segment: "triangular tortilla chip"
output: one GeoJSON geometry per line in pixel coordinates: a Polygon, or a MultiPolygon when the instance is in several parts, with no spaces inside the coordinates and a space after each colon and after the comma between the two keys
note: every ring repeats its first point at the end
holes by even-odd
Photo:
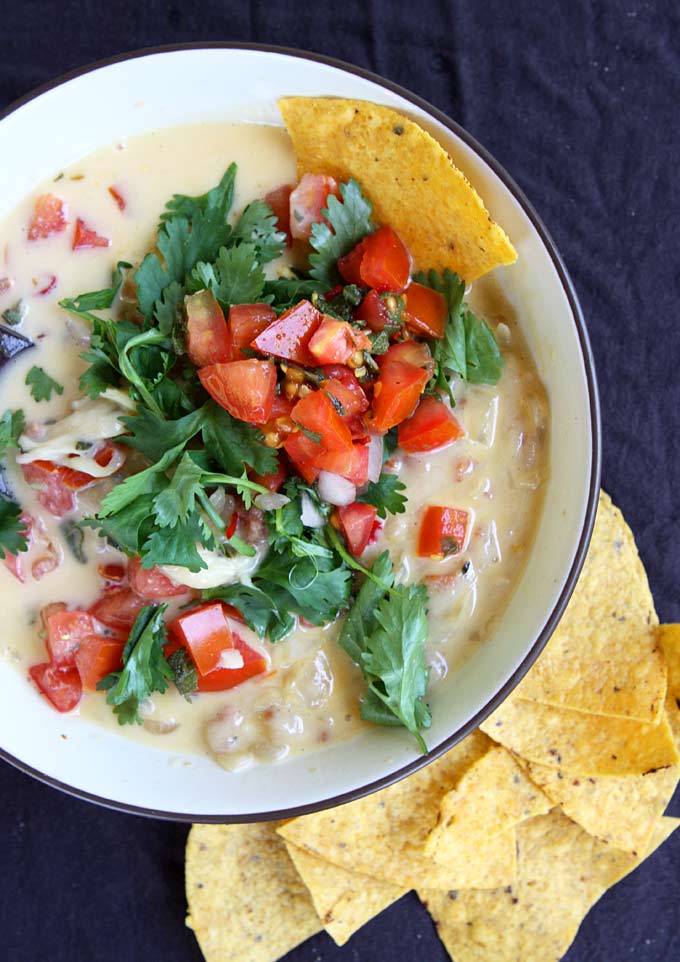
{"type": "Polygon", "coordinates": [[[653,722],[659,718],[663,708],[666,684],[665,663],[657,641],[657,618],[646,574],[639,557],[632,533],[619,510],[605,493],[601,492],[595,527],[583,571],[563,617],[539,659],[515,691],[516,696],[543,703],[594,714],[653,722]]]}
{"type": "Polygon", "coordinates": [[[443,865],[450,864],[462,848],[472,846],[482,848],[491,839],[530,817],[546,813],[555,805],[528,776],[525,770],[506,749],[497,745],[471,766],[454,789],[442,798],[438,824],[429,834],[424,847],[424,855],[443,865]]]}
{"type": "Polygon", "coordinates": [[[189,910],[187,925],[193,929],[206,962],[274,962],[322,928],[308,892],[287,853],[285,845],[276,833],[276,823],[242,825],[194,825],[189,835],[186,851],[186,891],[189,910]]]}
{"type": "Polygon", "coordinates": [[[326,173],[343,182],[355,178],[373,205],[375,219],[381,224],[390,224],[409,247],[419,268],[442,270],[448,267],[470,282],[499,265],[513,263],[517,255],[507,235],[491,218],[480,197],[440,144],[418,124],[394,109],[365,101],[334,98],[289,97],[279,100],[279,107],[295,149],[299,173],[326,173]]]}
{"type": "Polygon", "coordinates": [[[290,843],[286,843],[288,853],[309,891],[315,909],[325,929],[338,945],[342,945],[362,926],[406,893],[406,889],[334,865],[290,843]]]}

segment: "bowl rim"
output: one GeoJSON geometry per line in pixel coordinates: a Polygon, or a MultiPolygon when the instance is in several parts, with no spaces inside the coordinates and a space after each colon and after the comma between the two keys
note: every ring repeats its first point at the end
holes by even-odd
{"type": "Polygon", "coordinates": [[[552,236],[524,192],[498,161],[465,129],[441,110],[413,92],[363,67],[319,53],[278,45],[232,41],[200,41],[145,47],[110,56],[66,72],[26,93],[0,111],[0,122],[28,103],[62,84],[104,67],[144,57],[186,51],[221,49],[270,53],[324,64],[373,82],[426,112],[458,137],[489,166],[518,203],[536,231],[552,262],[568,303],[578,336],[585,371],[592,430],[590,481],[584,520],[575,555],[560,594],[535,641],[511,676],[474,716],[426,754],[387,775],[347,792],[293,808],[233,816],[226,814],[191,814],[145,807],[107,798],[66,783],[42,772],[0,747],[0,758],[26,774],[49,786],[72,796],[116,811],[169,821],[220,824],[243,823],[288,819],[334,807],[359,799],[391,785],[412,774],[444,754],[475,729],[505,700],[535,662],[554,631],[572,595],[585,560],[595,522],[601,477],[602,456],[601,413],[594,359],[582,309],[571,278],[552,236]]]}

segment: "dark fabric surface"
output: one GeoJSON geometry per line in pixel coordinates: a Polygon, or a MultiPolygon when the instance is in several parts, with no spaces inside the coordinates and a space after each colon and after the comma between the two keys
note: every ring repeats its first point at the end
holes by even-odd
{"type": "MultiPolygon", "coordinates": [[[[214,0],[195,5],[161,0],[117,3],[0,0],[3,43],[0,64],[0,108],[56,75],[96,59],[147,45],[202,40],[258,41],[305,48],[354,62],[408,87],[455,118],[490,150],[525,190],[555,238],[575,282],[589,326],[599,372],[604,426],[604,484],[633,526],[662,620],[680,620],[680,526],[677,495],[680,337],[676,301],[680,293],[680,205],[677,170],[680,147],[680,8],[675,2],[537,3],[533,0],[479,3],[427,0],[397,8],[386,0],[345,0],[336,6],[214,0]]],[[[2,764],[0,768],[0,809],[5,817],[0,857],[0,957],[8,962],[198,962],[200,954],[191,932],[184,928],[183,855],[186,827],[113,813],[67,797],[2,764]]],[[[567,957],[568,962],[669,962],[680,957],[680,837],[674,838],[634,874],[608,893],[589,915],[567,957]]],[[[446,955],[424,910],[411,894],[366,927],[341,951],[322,934],[290,954],[291,962],[444,960],[446,955]]]]}

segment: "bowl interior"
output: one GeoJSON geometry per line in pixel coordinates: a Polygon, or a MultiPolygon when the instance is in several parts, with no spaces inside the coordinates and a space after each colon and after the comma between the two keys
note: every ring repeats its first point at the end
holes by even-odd
{"type": "MultiPolygon", "coordinates": [[[[275,100],[284,94],[335,95],[367,99],[393,106],[417,119],[438,138],[478,190],[492,214],[506,228],[519,252],[518,263],[497,272],[506,296],[516,308],[531,351],[547,389],[551,405],[550,477],[533,552],[521,581],[494,634],[439,691],[433,701],[434,724],[427,741],[433,749],[479,722],[493,701],[538,650],[580,556],[597,486],[597,433],[593,378],[584,359],[583,337],[575,318],[575,303],[563,281],[560,268],[520,200],[478,152],[439,118],[387,86],[327,62],[273,51],[219,47],[168,51],[120,61],[78,76],[32,99],[0,122],[0,154],[3,158],[0,217],[44,178],[100,146],[131,135],[178,123],[227,120],[281,123],[275,100]]],[[[192,818],[241,819],[331,802],[385,780],[420,760],[409,738],[392,730],[372,730],[353,743],[333,746],[311,756],[230,776],[206,757],[174,755],[139,744],[67,716],[58,716],[12,667],[0,661],[0,747],[7,756],[45,778],[108,803],[192,818]]]]}

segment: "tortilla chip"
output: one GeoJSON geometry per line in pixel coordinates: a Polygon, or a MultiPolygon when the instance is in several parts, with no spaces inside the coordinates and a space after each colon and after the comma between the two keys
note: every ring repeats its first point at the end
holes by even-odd
{"type": "Polygon", "coordinates": [[[525,819],[548,812],[555,805],[528,776],[523,768],[506,749],[498,746],[491,749],[468,769],[454,789],[443,797],[440,808],[439,822],[429,834],[424,847],[424,855],[443,865],[451,864],[461,850],[470,846],[483,847],[487,842],[525,819]]]}
{"type": "Polygon", "coordinates": [[[661,625],[658,630],[659,643],[666,659],[668,675],[668,689],[675,698],[680,700],[680,625],[661,625]]]}
{"type": "Polygon", "coordinates": [[[593,536],[584,567],[572,598],[557,628],[537,662],[515,691],[517,696],[539,702],[589,713],[652,722],[658,719],[663,709],[666,684],[665,663],[656,638],[658,621],[645,571],[639,558],[631,530],[607,494],[601,492],[593,536]]]}
{"type": "Polygon", "coordinates": [[[288,853],[310,893],[314,907],[325,929],[338,945],[342,945],[362,926],[406,893],[406,889],[359,874],[334,865],[290,843],[286,843],[288,853]]]}
{"type": "Polygon", "coordinates": [[[475,731],[443,756],[409,777],[377,793],[338,808],[300,817],[279,828],[279,834],[288,841],[334,864],[408,889],[426,884],[432,888],[445,890],[454,887],[493,887],[511,882],[516,872],[514,833],[510,831],[491,840],[482,849],[471,847],[457,854],[456,861],[446,866],[435,865],[423,856],[422,848],[429,833],[436,823],[442,798],[456,784],[463,774],[490,746],[489,739],[475,731]]]}
{"type": "MultiPolygon", "coordinates": [[[[435,922],[440,936],[448,952],[458,962],[544,962],[561,959],[576,935],[582,919],[601,894],[644,860],[613,848],[593,838],[560,813],[554,812],[527,821],[518,826],[518,880],[515,885],[492,892],[452,892],[448,894],[418,891],[435,922]]],[[[652,841],[653,848],[666,839],[677,826],[678,819],[661,819],[652,841]]]]}
{"type": "Polygon", "coordinates": [[[440,144],[418,124],[394,109],[364,101],[330,98],[291,97],[279,100],[279,107],[295,149],[299,173],[326,173],[343,182],[355,177],[373,205],[375,220],[380,224],[390,224],[408,246],[419,268],[442,270],[448,267],[469,282],[500,265],[513,263],[517,255],[507,235],[491,218],[480,197],[440,144]]]}
{"type": "Polygon", "coordinates": [[[206,962],[273,962],[322,929],[308,892],[289,857],[284,844],[276,834],[276,823],[243,825],[194,825],[189,835],[186,852],[186,890],[189,909],[187,924],[195,933],[206,962]]]}
{"type": "Polygon", "coordinates": [[[511,696],[480,726],[489,736],[527,761],[587,776],[606,775],[639,775],[679,763],[680,759],[666,713],[656,726],[627,719],[590,715],[577,711],[556,708],[511,696]]]}

